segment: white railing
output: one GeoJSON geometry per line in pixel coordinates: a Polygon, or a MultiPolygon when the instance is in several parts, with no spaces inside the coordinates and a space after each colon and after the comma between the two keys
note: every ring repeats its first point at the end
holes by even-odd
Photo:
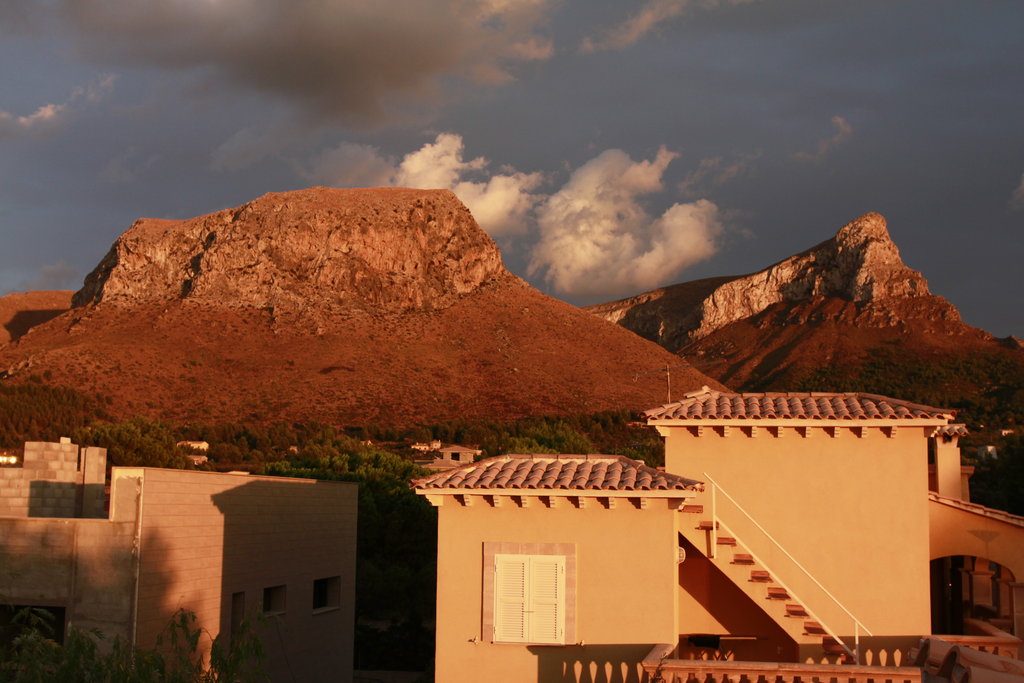
{"type": "Polygon", "coordinates": [[[820,624],[825,632],[845,649],[848,654],[854,657],[856,663],[860,664],[860,635],[862,630],[868,637],[874,634],[824,586],[758,522],[719,484],[705,471],[703,478],[711,484],[711,525],[710,556],[714,557],[717,540],[717,530],[719,525],[739,542],[738,536],[723,522],[719,521],[717,509],[717,491],[726,497],[764,536],[772,545],[780,551],[843,612],[853,621],[855,645],[852,650],[845,642],[827,623],[816,615],[806,601],[798,597],[794,591],[782,581],[777,572],[773,571],[747,544],[746,548],[753,560],[767,570],[773,582],[779,585],[791,597],[802,605],[810,618],[820,624]]]}

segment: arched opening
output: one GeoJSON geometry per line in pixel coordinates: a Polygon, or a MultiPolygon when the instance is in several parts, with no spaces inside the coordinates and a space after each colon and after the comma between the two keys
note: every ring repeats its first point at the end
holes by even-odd
{"type": "Polygon", "coordinates": [[[930,562],[932,634],[962,635],[967,632],[967,620],[980,620],[992,624],[1005,631],[1013,631],[1013,612],[1011,586],[1015,581],[1013,573],[1006,567],[988,559],[968,556],[946,556],[930,562]]]}

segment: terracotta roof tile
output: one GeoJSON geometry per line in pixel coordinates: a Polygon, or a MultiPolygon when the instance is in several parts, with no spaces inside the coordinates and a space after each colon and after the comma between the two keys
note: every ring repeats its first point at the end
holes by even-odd
{"type": "Polygon", "coordinates": [[[414,480],[411,487],[419,490],[434,489],[530,489],[616,491],[683,490],[702,490],[703,483],[658,470],[639,461],[616,455],[504,455],[483,460],[414,480]]]}
{"type": "Polygon", "coordinates": [[[932,436],[948,437],[946,438],[957,437],[963,437],[969,435],[969,431],[965,424],[957,423],[942,426],[935,430],[932,436]]]}
{"type": "Polygon", "coordinates": [[[859,393],[727,393],[706,388],[687,394],[682,400],[645,411],[648,420],[796,419],[832,420],[901,419],[950,419],[956,414],[952,410],[936,408],[872,394],[859,393]]]}

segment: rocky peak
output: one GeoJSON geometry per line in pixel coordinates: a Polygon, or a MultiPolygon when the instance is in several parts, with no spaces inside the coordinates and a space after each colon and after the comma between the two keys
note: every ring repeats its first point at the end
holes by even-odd
{"type": "Polygon", "coordinates": [[[237,208],[185,220],[140,219],[121,235],[72,299],[75,307],[97,304],[131,305],[183,300],[217,306],[266,308],[297,311],[316,309],[331,311],[370,310],[384,312],[442,309],[491,280],[513,277],[504,269],[498,249],[452,192],[444,190],[310,188],[306,190],[268,194],[237,208]]]}
{"type": "MultiPolygon", "coordinates": [[[[776,304],[809,300],[813,298],[837,298],[867,306],[885,306],[887,301],[912,297],[931,297],[927,283],[920,273],[905,266],[888,232],[884,216],[869,212],[841,228],[835,237],[753,274],[685,283],[646,293],[632,298],[591,307],[592,312],[618,323],[672,350],[677,350],[689,342],[700,339],[730,323],[755,315],[776,304]]],[[[943,318],[960,321],[955,309],[946,302],[943,318]]]]}
{"type": "Polygon", "coordinates": [[[930,295],[926,281],[918,272],[910,269],[903,264],[897,247],[890,237],[884,217],[876,213],[869,213],[842,227],[835,237],[807,251],[789,258],[763,271],[780,280],[790,279],[789,283],[781,287],[782,300],[800,300],[812,295],[837,297],[852,301],[866,301],[896,297],[930,295]]]}

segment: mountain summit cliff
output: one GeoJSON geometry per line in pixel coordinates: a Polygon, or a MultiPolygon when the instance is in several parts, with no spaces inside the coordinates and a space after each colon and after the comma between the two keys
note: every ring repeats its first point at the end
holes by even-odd
{"type": "Polygon", "coordinates": [[[618,323],[672,351],[677,351],[689,343],[702,339],[732,323],[757,315],[779,304],[837,299],[852,303],[853,308],[835,312],[869,326],[897,325],[902,318],[892,314],[892,307],[902,308],[898,302],[913,299],[926,302],[928,316],[956,324],[961,320],[955,308],[943,299],[932,296],[922,275],[903,264],[897,247],[890,237],[884,217],[876,213],[869,213],[842,227],[834,237],[758,272],[742,276],[712,278],[670,286],[618,301],[591,306],[588,310],[612,322],[618,323]]]}
{"type": "Polygon", "coordinates": [[[179,300],[230,307],[247,307],[326,312],[362,310],[389,312],[444,309],[485,283],[513,277],[504,268],[498,248],[451,191],[380,188],[375,190],[322,188],[267,194],[240,207],[182,221],[139,219],[118,239],[72,300],[75,307],[96,303],[131,305],[179,300]]]}
{"type": "Polygon", "coordinates": [[[869,213],[843,226],[833,238],[750,275],[711,278],[674,285],[622,300],[590,307],[589,311],[621,325],[694,362],[697,367],[737,391],[867,391],[905,397],[936,405],[982,395],[987,402],[1002,385],[998,368],[1017,367],[1024,357],[1008,342],[963,322],[956,308],[945,299],[931,293],[923,275],[905,266],[880,214],[869,213]]]}
{"type": "MultiPolygon", "coordinates": [[[[105,396],[114,415],[142,414],[177,421],[314,421],[334,425],[409,425],[473,418],[504,419],[516,417],[648,408],[665,400],[666,378],[647,372],[679,363],[670,353],[628,331],[540,293],[504,269],[497,247],[452,192],[397,189],[342,190],[316,188],[266,195],[240,207],[182,221],[137,220],[116,242],[74,298],[73,308],[0,345],[0,376],[16,382],[37,378],[105,396]]],[[[672,386],[686,391],[717,382],[693,370],[673,370],[672,386]]]]}

